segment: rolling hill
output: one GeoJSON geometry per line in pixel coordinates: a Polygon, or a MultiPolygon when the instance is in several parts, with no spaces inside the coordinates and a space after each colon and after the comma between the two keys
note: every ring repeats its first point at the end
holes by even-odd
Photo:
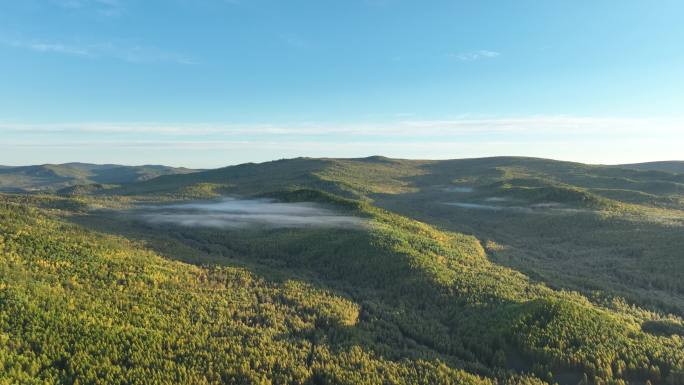
{"type": "Polygon", "coordinates": [[[293,159],[161,177],[106,189],[77,189],[65,194],[0,194],[0,363],[6,383],[155,383],[422,384],[684,384],[684,288],[681,284],[684,214],[682,199],[684,177],[673,173],[622,169],[530,158],[492,158],[440,161],[416,161],[375,157],[359,159],[293,159]]]}
{"type": "Polygon", "coordinates": [[[72,186],[89,184],[110,185],[136,182],[154,178],[161,175],[188,173],[196,170],[155,165],[133,166],[107,165],[101,165],[82,163],[66,163],[64,164],[51,164],[13,167],[7,166],[0,166],[0,191],[19,191],[56,190],[72,186]]]}
{"type": "Polygon", "coordinates": [[[531,158],[506,157],[436,161],[420,161],[372,157],[360,159],[314,159],[302,158],[236,166],[184,175],[170,175],[124,186],[110,193],[128,196],[166,196],[170,198],[207,198],[223,195],[247,196],[301,188],[317,189],[348,198],[359,199],[447,230],[471,234],[493,245],[491,256],[503,264],[520,270],[554,287],[581,291],[588,294],[594,290],[625,297],[649,308],[684,314],[684,289],[678,277],[684,266],[680,250],[684,250],[684,239],[680,234],[684,212],[684,175],[658,171],[646,171],[531,158]]]}
{"type": "Polygon", "coordinates": [[[488,188],[501,181],[519,187],[547,187],[560,188],[572,186],[586,190],[590,193],[608,198],[615,197],[620,191],[625,193],[618,200],[635,200],[639,203],[656,203],[646,201],[646,195],[666,202],[668,197],[684,193],[684,176],[675,173],[589,165],[532,158],[520,158],[510,157],[433,161],[390,159],[376,156],[367,158],[355,159],[301,158],[275,161],[258,164],[251,163],[178,176],[165,176],[124,187],[119,192],[123,194],[168,193],[177,193],[179,189],[202,184],[223,188],[230,192],[247,193],[258,184],[271,189],[276,189],[286,186],[312,186],[317,184],[325,189],[335,190],[358,197],[376,193],[381,194],[403,193],[437,187],[447,187],[461,184],[488,188]]]}

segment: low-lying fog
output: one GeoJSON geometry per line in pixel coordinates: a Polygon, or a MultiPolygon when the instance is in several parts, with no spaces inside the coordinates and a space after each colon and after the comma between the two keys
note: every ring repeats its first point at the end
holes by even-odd
{"type": "Polygon", "coordinates": [[[488,203],[491,202],[509,202],[512,200],[505,198],[487,198],[483,200],[488,204],[468,202],[444,202],[444,204],[461,208],[466,209],[497,211],[502,211],[533,214],[550,213],[576,213],[591,212],[592,210],[585,209],[569,208],[565,207],[561,204],[557,203],[540,203],[527,206],[513,205],[499,205],[488,203]]]}
{"type": "Polygon", "coordinates": [[[444,189],[442,190],[448,192],[465,193],[471,193],[475,191],[476,190],[472,187],[464,186],[450,186],[442,188],[444,189]]]}
{"type": "Polygon", "coordinates": [[[148,206],[138,208],[134,215],[143,221],[154,224],[171,224],[190,227],[241,228],[253,226],[282,228],[287,227],[322,227],[345,228],[359,227],[363,224],[364,220],[360,218],[341,214],[330,209],[314,203],[283,203],[265,199],[241,199],[228,198],[217,201],[148,206]]]}

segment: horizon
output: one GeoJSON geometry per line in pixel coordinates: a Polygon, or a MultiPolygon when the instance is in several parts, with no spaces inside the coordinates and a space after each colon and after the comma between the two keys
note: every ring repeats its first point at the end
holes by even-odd
{"type": "Polygon", "coordinates": [[[194,168],[181,165],[158,164],[152,163],[138,164],[116,163],[95,163],[76,161],[72,161],[60,163],[22,164],[17,165],[9,164],[0,164],[0,167],[21,167],[44,166],[61,166],[78,164],[102,166],[129,167],[156,167],[154,166],[180,168],[198,171],[205,171],[247,164],[258,164],[299,159],[315,159],[323,160],[327,159],[336,160],[362,160],[372,158],[383,158],[391,160],[430,161],[478,160],[485,159],[505,158],[532,159],[557,162],[562,162],[577,163],[592,166],[620,166],[641,165],[653,163],[684,163],[684,160],[671,159],[641,162],[608,164],[606,163],[585,163],[558,159],[521,156],[506,156],[506,155],[482,157],[456,158],[436,158],[432,159],[422,158],[403,158],[389,157],[378,154],[361,157],[305,157],[281,158],[256,162],[248,162],[228,164],[221,166],[205,168],[194,168]]]}
{"type": "Polygon", "coordinates": [[[679,20],[684,4],[671,0],[652,5],[638,0],[572,3],[435,1],[428,4],[397,0],[357,0],[341,3],[220,0],[185,1],[83,0],[31,0],[0,3],[0,70],[3,86],[0,90],[0,165],[59,164],[74,161],[101,164],[158,164],[196,168],[207,168],[296,157],[365,157],[380,152],[389,157],[412,159],[453,159],[498,156],[526,156],[594,164],[621,164],[680,159],[684,142],[684,48],[684,26],[679,20]]]}

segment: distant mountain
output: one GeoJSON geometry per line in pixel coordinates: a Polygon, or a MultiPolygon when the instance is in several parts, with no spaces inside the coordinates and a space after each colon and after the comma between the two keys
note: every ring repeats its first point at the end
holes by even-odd
{"type": "Polygon", "coordinates": [[[675,173],[684,174],[684,161],[661,161],[657,162],[651,162],[632,164],[625,164],[618,166],[620,167],[627,168],[650,171],[659,171],[675,173]]]}
{"type": "Polygon", "coordinates": [[[110,164],[64,163],[66,164],[51,164],[11,167],[12,166],[0,166],[0,191],[12,192],[46,190],[57,190],[77,185],[98,184],[123,184],[148,180],[163,175],[192,173],[196,170],[157,165],[125,166],[110,164]]]}

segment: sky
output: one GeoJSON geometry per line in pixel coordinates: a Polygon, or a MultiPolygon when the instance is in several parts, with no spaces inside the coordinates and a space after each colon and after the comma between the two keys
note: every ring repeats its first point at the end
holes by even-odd
{"type": "Polygon", "coordinates": [[[443,159],[504,155],[518,155],[607,164],[684,159],[684,3],[680,0],[586,0],[564,1],[528,0],[431,1],[365,0],[0,0],[0,164],[15,165],[70,162],[168,165],[207,168],[301,156],[326,157],[356,157],[378,155],[405,158],[443,159]]]}

